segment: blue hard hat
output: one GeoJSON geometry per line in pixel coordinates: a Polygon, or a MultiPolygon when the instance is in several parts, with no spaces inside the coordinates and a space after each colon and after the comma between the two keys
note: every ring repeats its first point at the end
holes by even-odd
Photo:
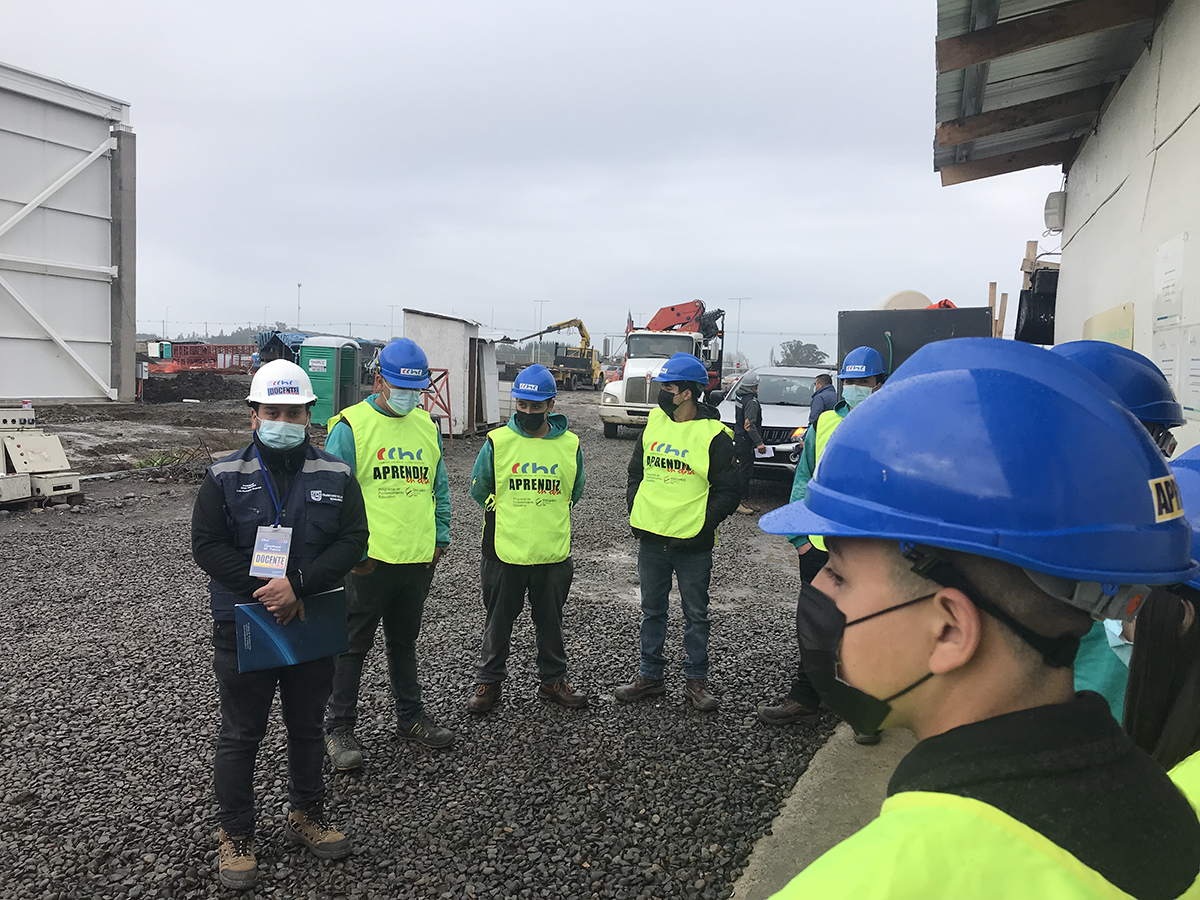
{"type": "Polygon", "coordinates": [[[709,375],[705,364],[693,354],[684,352],[676,352],[662,366],[658,374],[654,376],[654,381],[663,382],[693,382],[705,385],[709,384],[709,375]]]}
{"type": "Polygon", "coordinates": [[[557,394],[557,388],[554,376],[546,367],[540,364],[533,364],[520,372],[514,381],[513,386],[510,392],[512,397],[534,401],[545,401],[555,398],[557,394]]]}
{"type": "Polygon", "coordinates": [[[1197,577],[1200,567],[1191,560],[1191,529],[1183,515],[1170,470],[1150,436],[1107,386],[1087,370],[1057,354],[1020,342],[990,338],[962,338],[928,343],[898,368],[885,390],[856,409],[831,436],[805,498],[764,516],[759,525],[769,533],[885,538],[995,558],[1043,575],[1101,586],[1110,598],[1120,585],[1170,584],[1197,577]]]}
{"type": "Polygon", "coordinates": [[[841,370],[838,374],[838,379],[853,378],[862,378],[886,374],[887,369],[880,353],[870,346],[860,346],[848,352],[843,362],[841,370]]]}
{"type": "MultiPolygon", "coordinates": [[[[1181,455],[1169,465],[1175,477],[1185,513],[1192,525],[1193,531],[1193,546],[1200,546],[1200,533],[1196,529],[1200,522],[1200,445],[1181,455]]],[[[1200,578],[1187,582],[1191,587],[1200,589],[1200,578]]]]}
{"type": "Polygon", "coordinates": [[[1169,383],[1157,365],[1140,353],[1105,341],[1081,340],[1053,346],[1052,352],[1062,355],[1085,367],[1111,387],[1140,421],[1158,423],[1170,428],[1185,424],[1182,406],[1178,403],[1169,383]]]}
{"type": "Polygon", "coordinates": [[[391,341],[380,350],[379,361],[380,374],[389,384],[402,389],[424,389],[430,385],[430,374],[426,354],[415,342],[407,338],[399,338],[391,341]]]}

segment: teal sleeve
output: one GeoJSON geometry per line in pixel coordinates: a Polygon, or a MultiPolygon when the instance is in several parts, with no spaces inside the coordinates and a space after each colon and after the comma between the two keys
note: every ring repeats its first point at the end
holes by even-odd
{"type": "MultiPolygon", "coordinates": [[[[805,441],[801,457],[798,462],[790,495],[789,502],[796,502],[805,499],[807,492],[807,485],[812,476],[812,472],[815,467],[815,429],[811,429],[813,440],[805,441]]],[[[789,536],[789,541],[798,548],[809,541],[808,535],[789,536]]]]}
{"type": "Polygon", "coordinates": [[[470,494],[480,507],[486,508],[486,501],[495,491],[494,462],[494,454],[491,439],[485,441],[478,455],[472,472],[470,488],[470,494]]]}
{"type": "Polygon", "coordinates": [[[572,507],[578,503],[584,492],[586,481],[582,452],[581,448],[577,448],[577,470],[575,480],[572,491],[571,500],[572,507]]]}
{"type": "Polygon", "coordinates": [[[325,444],[325,450],[348,463],[352,469],[357,470],[354,434],[350,425],[343,419],[337,422],[327,436],[325,444]]]}
{"type": "MultiPolygon", "coordinates": [[[[447,547],[450,542],[450,528],[451,514],[448,476],[444,461],[444,456],[440,456],[435,475],[433,488],[435,500],[435,542],[437,547],[447,547]]],[[[439,450],[442,450],[442,437],[438,434],[439,450]]]]}

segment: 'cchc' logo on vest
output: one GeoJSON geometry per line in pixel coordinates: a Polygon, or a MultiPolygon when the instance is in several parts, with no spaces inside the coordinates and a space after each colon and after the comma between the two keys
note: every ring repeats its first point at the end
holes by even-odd
{"type": "Polygon", "coordinates": [[[518,463],[513,465],[512,470],[512,474],[556,474],[557,470],[558,464],[554,464],[548,468],[536,463],[518,463]]]}
{"type": "MultiPolygon", "coordinates": [[[[646,466],[675,472],[686,475],[695,474],[693,469],[683,460],[690,450],[685,449],[681,450],[673,447],[668,443],[655,441],[648,448],[645,460],[646,466]]],[[[663,483],[672,483],[665,479],[663,483]]]]}
{"type": "Polygon", "coordinates": [[[404,451],[401,447],[384,448],[377,450],[377,460],[382,461],[386,458],[396,460],[421,460],[423,450],[419,449],[414,452],[410,451],[404,451]]]}
{"type": "Polygon", "coordinates": [[[681,451],[672,447],[669,443],[661,442],[657,442],[651,443],[650,452],[656,452],[664,454],[670,454],[676,457],[684,458],[689,451],[685,449],[681,451]]]}

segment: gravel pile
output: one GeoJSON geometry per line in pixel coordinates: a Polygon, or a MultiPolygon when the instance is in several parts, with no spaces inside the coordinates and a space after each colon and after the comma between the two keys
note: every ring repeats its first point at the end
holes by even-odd
{"type": "MultiPolygon", "coordinates": [[[[326,863],[281,843],[286,806],[285,733],[276,716],[261,750],[258,766],[260,897],[582,898],[725,897],[754,845],[831,727],[767,729],[756,722],[753,708],[785,691],[794,655],[793,616],[797,583],[790,549],[760,534],[752,517],[738,517],[723,528],[714,571],[711,655],[723,709],[713,717],[693,712],[682,700],[682,616],[671,613],[669,694],[641,705],[616,704],[611,690],[636,672],[639,618],[634,543],[626,527],[623,494],[630,440],[604,440],[589,395],[563,400],[584,443],[589,489],[575,516],[575,581],[566,614],[573,682],[594,697],[584,713],[541,705],[533,696],[537,684],[532,629],[526,616],[517,625],[504,700],[493,715],[474,720],[465,713],[483,621],[478,591],[480,512],[465,491],[480,440],[458,440],[447,450],[455,513],[452,550],[441,565],[428,603],[420,651],[428,712],[460,735],[450,751],[429,750],[396,740],[384,660],[378,644],[364,674],[359,733],[366,746],[368,768],[360,778],[331,777],[328,804],[335,820],[356,842],[356,854],[344,862],[326,863]]],[[[0,897],[194,897],[228,895],[216,880],[210,777],[217,716],[205,584],[189,556],[188,525],[193,488],[138,485],[72,514],[15,515],[0,522],[0,644],[0,893],[0,897]]],[[[787,487],[764,484],[756,501],[782,503],[787,487]]]]}
{"type": "Polygon", "coordinates": [[[158,403],[179,402],[185,399],[212,400],[222,400],[245,399],[247,390],[245,380],[237,378],[227,378],[217,372],[182,372],[173,376],[153,376],[145,382],[143,394],[146,403],[158,403]]]}

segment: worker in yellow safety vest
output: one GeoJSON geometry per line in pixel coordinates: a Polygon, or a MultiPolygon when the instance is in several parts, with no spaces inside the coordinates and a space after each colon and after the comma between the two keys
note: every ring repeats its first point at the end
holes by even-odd
{"type": "Polygon", "coordinates": [[[680,352],[667,359],[654,379],[659,384],[658,409],[651,410],[646,427],[638,439],[628,467],[627,492],[631,529],[639,539],[638,566],[642,609],[639,670],[632,682],[615,688],[615,697],[625,703],[665,693],[665,645],[672,574],[677,579],[685,621],[684,650],[685,699],[697,710],[711,713],[719,708],[719,698],[709,689],[709,588],[717,525],[737,509],[741,496],[732,436],[713,407],[700,401],[709,377],[705,364],[693,354],[680,352]]]}
{"type": "MultiPolygon", "coordinates": [[[[833,433],[849,413],[882,385],[886,377],[886,369],[881,354],[872,347],[862,346],[848,352],[838,374],[843,396],[832,408],[821,413],[806,433],[800,460],[797,465],[790,497],[791,502],[803,500],[810,480],[818,465],[825,447],[833,433]]],[[[820,720],[820,698],[807,676],[800,661],[793,676],[789,693],[773,705],[760,705],[757,711],[759,720],[769,725],[814,724],[820,720]]],[[[810,583],[829,559],[821,536],[797,535],[788,538],[797,549],[799,569],[802,583],[810,583]]],[[[879,739],[878,733],[864,734],[855,733],[855,741],[862,744],[877,744],[879,739]]]]}
{"type": "Polygon", "coordinates": [[[467,703],[468,712],[482,714],[491,711],[499,700],[507,670],[513,624],[523,608],[527,593],[536,636],[540,699],[574,709],[587,706],[587,696],[567,682],[567,660],[563,634],[563,614],[574,572],[571,556],[571,510],[583,494],[585,477],[578,436],[569,430],[566,417],[553,412],[557,388],[553,373],[538,363],[519,372],[511,390],[516,409],[506,424],[490,432],[477,458],[472,475],[470,494],[485,511],[482,556],[482,588],[486,617],[475,692],[467,703]]]}
{"type": "Polygon", "coordinates": [[[955,899],[1200,898],[1200,819],[1160,766],[1122,731],[1100,695],[1074,692],[1072,662],[1093,617],[1128,618],[1156,585],[1175,585],[1200,576],[1175,478],[1149,435],[1113,391],[1084,367],[1029,344],[990,338],[960,338],[925,345],[889,377],[888,389],[857,409],[833,434],[805,498],[761,518],[768,533],[825,535],[830,561],[803,590],[798,623],[804,668],[825,703],[861,734],[892,727],[912,730],[919,742],[894,771],[879,818],[810,864],[777,897],[955,899]]]}
{"type": "Polygon", "coordinates": [[[362,668],[382,622],[389,676],[398,723],[398,737],[438,749],[451,745],[455,736],[450,730],[433,722],[425,713],[418,676],[416,642],[436,566],[449,542],[450,514],[449,488],[439,429],[421,403],[422,392],[431,384],[426,353],[409,338],[391,340],[380,352],[374,382],[375,393],[330,420],[326,449],[353,466],[365,500],[370,534],[366,558],[350,574],[346,583],[349,618],[349,649],[339,656],[325,723],[327,753],[336,772],[359,770],[363,762],[362,749],[354,734],[362,668]]]}

